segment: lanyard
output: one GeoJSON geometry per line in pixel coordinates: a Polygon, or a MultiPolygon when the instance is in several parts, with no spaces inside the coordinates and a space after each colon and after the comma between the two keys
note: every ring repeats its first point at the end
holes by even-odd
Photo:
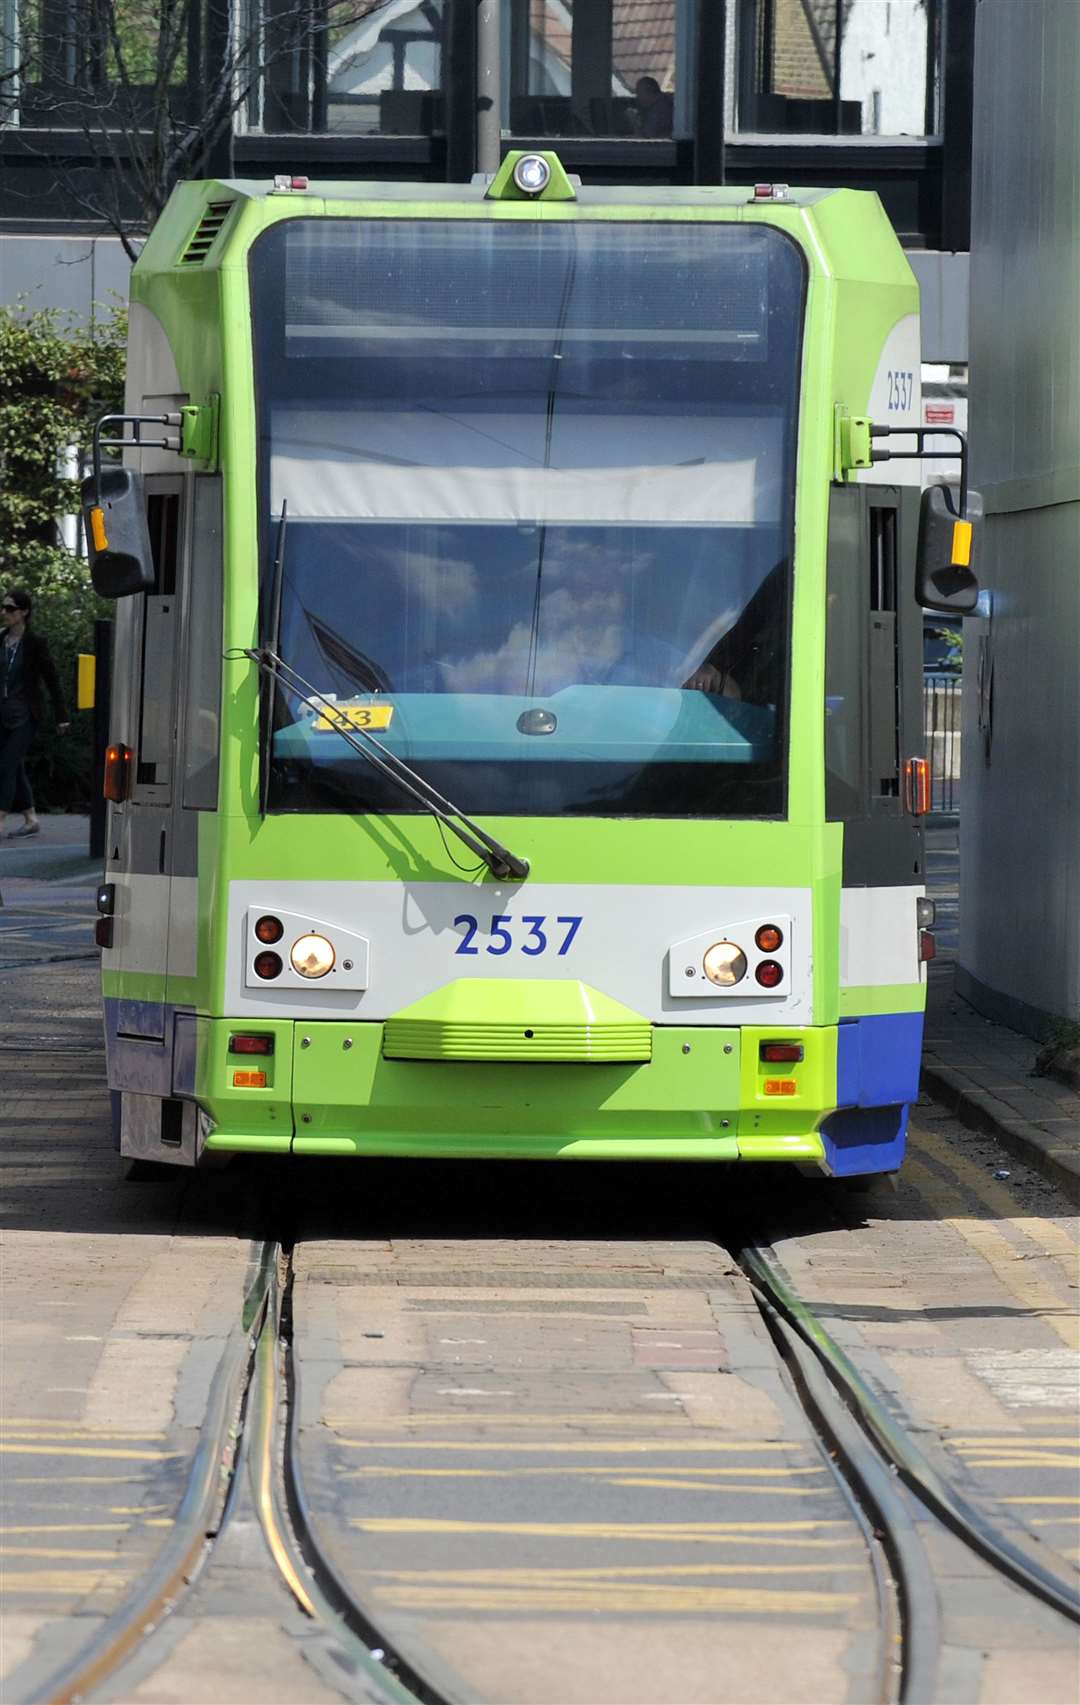
{"type": "Polygon", "coordinates": [[[5,640],[3,644],[4,663],[3,684],[3,697],[7,698],[11,672],[22,642],[21,637],[11,645],[5,640]]]}

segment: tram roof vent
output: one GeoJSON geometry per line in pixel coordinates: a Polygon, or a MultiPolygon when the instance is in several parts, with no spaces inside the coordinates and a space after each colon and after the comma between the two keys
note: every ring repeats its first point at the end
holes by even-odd
{"type": "Polygon", "coordinates": [[[226,220],[234,203],[232,199],[208,203],[200,222],[180,257],[180,265],[202,265],[226,220]]]}

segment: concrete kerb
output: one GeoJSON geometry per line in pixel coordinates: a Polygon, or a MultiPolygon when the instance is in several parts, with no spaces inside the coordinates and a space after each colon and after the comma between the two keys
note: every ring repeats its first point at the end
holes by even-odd
{"type": "Polygon", "coordinates": [[[1060,1132],[1052,1132],[1033,1122],[1021,1119],[990,1091],[978,1087],[960,1071],[946,1064],[933,1053],[927,1053],[923,1059],[922,1082],[926,1092],[969,1128],[995,1137],[1007,1151],[1030,1166],[1056,1185],[1074,1205],[1080,1205],[1080,1132],[1073,1121],[1062,1118],[1060,1132]],[[1063,1144],[1062,1137],[1072,1139],[1063,1144]]]}

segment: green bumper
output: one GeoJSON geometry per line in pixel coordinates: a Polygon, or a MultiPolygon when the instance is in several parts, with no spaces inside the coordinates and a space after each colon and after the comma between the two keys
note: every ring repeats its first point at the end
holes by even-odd
{"type": "Polygon", "coordinates": [[[201,1022],[196,1095],[215,1123],[206,1145],[213,1151],[409,1157],[758,1160],[819,1160],[824,1154],[817,1126],[836,1103],[836,1028],[653,1028],[650,1058],[644,1062],[517,1062],[386,1058],[383,1023],[270,1021],[251,1023],[221,1019],[201,1022]],[[805,1058],[796,1066],[763,1066],[760,1042],[775,1038],[801,1041],[805,1058]],[[250,1058],[229,1054],[229,1038],[235,1031],[273,1035],[273,1055],[250,1058]],[[236,1087],[233,1076],[251,1066],[266,1069],[266,1087],[236,1087]],[[787,1080],[794,1090],[777,1093],[776,1084],[787,1080]]]}

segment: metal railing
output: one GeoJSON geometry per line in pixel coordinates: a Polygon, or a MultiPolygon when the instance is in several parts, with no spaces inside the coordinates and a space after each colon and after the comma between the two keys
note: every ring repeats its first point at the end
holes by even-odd
{"type": "Polygon", "coordinates": [[[926,752],[931,768],[931,811],[937,813],[952,813],[958,810],[961,766],[961,679],[957,674],[929,673],[924,678],[924,729],[926,752]]]}

